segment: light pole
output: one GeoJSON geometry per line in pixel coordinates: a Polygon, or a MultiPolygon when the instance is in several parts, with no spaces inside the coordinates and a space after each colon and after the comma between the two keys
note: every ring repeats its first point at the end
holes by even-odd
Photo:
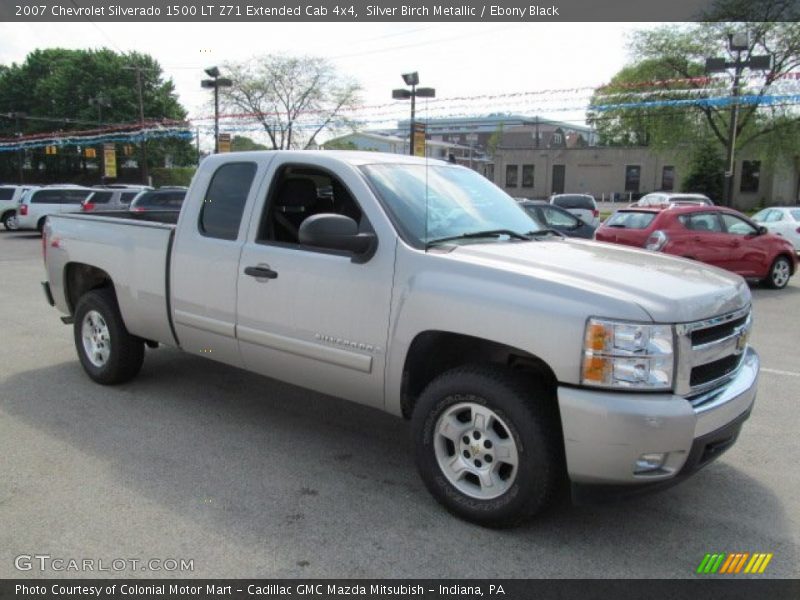
{"type": "Polygon", "coordinates": [[[707,73],[720,72],[727,72],[730,68],[734,69],[733,85],[731,95],[732,102],[729,123],[726,166],[723,197],[723,203],[728,206],[732,206],[733,200],[735,161],[735,147],[738,123],[738,105],[739,87],[742,73],[745,68],[753,70],[769,70],[772,66],[772,55],[750,56],[747,60],[742,60],[742,53],[750,49],[750,37],[748,32],[739,32],[728,35],[729,48],[731,52],[736,52],[736,60],[727,62],[724,58],[707,58],[705,68],[707,73]]]}
{"type": "MultiPolygon", "coordinates": [[[[20,119],[23,119],[27,117],[27,113],[21,112],[12,112],[9,116],[15,120],[15,135],[19,140],[22,136],[22,133],[20,129],[20,119]]],[[[24,150],[20,147],[17,152],[18,156],[18,178],[21,185],[24,181],[23,169],[24,157],[24,150]]]]}
{"type": "Polygon", "coordinates": [[[419,76],[417,72],[401,74],[406,85],[411,86],[411,90],[403,89],[396,89],[392,91],[392,99],[411,99],[411,105],[410,136],[409,138],[410,154],[414,155],[415,112],[415,103],[416,97],[424,97],[431,98],[435,97],[435,88],[417,88],[419,81],[419,76]]]}
{"type": "Polygon", "coordinates": [[[214,66],[204,70],[211,79],[201,80],[201,87],[206,88],[213,88],[214,92],[214,129],[215,133],[214,138],[215,139],[214,150],[215,154],[219,152],[219,87],[232,87],[232,80],[228,78],[224,78],[220,77],[220,72],[218,67],[214,66]]]}

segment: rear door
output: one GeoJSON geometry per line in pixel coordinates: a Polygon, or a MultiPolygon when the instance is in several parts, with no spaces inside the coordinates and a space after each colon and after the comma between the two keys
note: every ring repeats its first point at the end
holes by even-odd
{"type": "Polygon", "coordinates": [[[731,241],[725,232],[718,213],[714,212],[694,212],[678,216],[678,221],[683,227],[670,232],[673,240],[670,246],[670,252],[685,257],[723,268],[729,269],[732,262],[730,256],[732,247],[731,241]]]}
{"type": "Polygon", "coordinates": [[[375,202],[362,176],[353,167],[320,156],[304,157],[302,161],[293,160],[297,155],[278,155],[271,167],[271,185],[262,190],[265,201],[256,209],[242,253],[238,275],[238,305],[237,332],[244,361],[248,369],[285,381],[376,407],[383,407],[383,380],[395,250],[396,236],[375,202]],[[377,252],[364,262],[357,262],[352,254],[298,244],[297,230],[304,219],[313,214],[332,212],[355,219],[361,231],[374,231],[378,237],[377,252]]]}
{"type": "Polygon", "coordinates": [[[236,320],[236,302],[239,260],[249,219],[259,182],[263,179],[270,156],[253,153],[253,157],[244,158],[235,162],[216,156],[207,158],[196,177],[186,209],[180,216],[172,253],[170,273],[171,306],[176,334],[182,348],[187,351],[239,366],[241,362],[235,330],[236,320]]]}

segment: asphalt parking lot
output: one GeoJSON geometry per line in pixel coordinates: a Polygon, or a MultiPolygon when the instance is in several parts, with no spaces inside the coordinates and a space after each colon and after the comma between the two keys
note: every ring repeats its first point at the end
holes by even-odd
{"type": "Polygon", "coordinates": [[[765,577],[800,577],[800,452],[798,390],[800,386],[800,276],[781,292],[753,287],[755,320],[752,342],[763,357],[759,399],[737,445],[718,461],[678,487],[653,495],[610,505],[559,508],[519,529],[490,531],[455,519],[434,503],[415,471],[406,423],[393,417],[165,348],[148,352],[141,375],[129,384],[109,389],[92,383],[79,366],[72,343],[72,331],[45,302],[39,284],[43,277],[39,238],[34,234],[0,231],[0,578],[82,576],[86,573],[16,570],[14,558],[22,554],[81,559],[192,559],[193,572],[107,572],[95,576],[182,577],[691,577],[706,552],[774,552],[765,577]]]}

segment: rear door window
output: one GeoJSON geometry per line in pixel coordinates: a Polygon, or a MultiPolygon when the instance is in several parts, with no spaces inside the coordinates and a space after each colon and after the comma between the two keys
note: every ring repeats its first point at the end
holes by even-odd
{"type": "Polygon", "coordinates": [[[578,195],[569,195],[567,196],[558,196],[553,199],[553,204],[566,209],[578,209],[595,210],[595,203],[590,197],[578,195]]]}
{"type": "Polygon", "coordinates": [[[624,212],[618,211],[609,217],[605,224],[606,226],[611,227],[630,229],[646,229],[656,217],[656,213],[652,212],[624,212]]]}
{"type": "Polygon", "coordinates": [[[204,236],[227,240],[233,240],[237,239],[244,207],[257,170],[257,163],[249,162],[224,164],[217,169],[206,192],[199,218],[199,230],[204,236]]]}
{"type": "Polygon", "coordinates": [[[94,192],[89,201],[95,204],[107,204],[111,199],[113,192],[94,192]]]}
{"type": "Polygon", "coordinates": [[[10,200],[14,197],[15,188],[0,188],[0,201],[6,200],[10,200]]]}
{"type": "Polygon", "coordinates": [[[720,233],[724,231],[722,224],[717,214],[713,213],[691,213],[693,214],[682,215],[678,217],[680,222],[688,229],[692,231],[696,231],[715,232],[720,233]]]}

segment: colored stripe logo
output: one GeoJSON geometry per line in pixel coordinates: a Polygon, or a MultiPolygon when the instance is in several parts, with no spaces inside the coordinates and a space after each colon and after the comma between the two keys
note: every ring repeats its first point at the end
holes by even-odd
{"type": "Polygon", "coordinates": [[[696,573],[701,574],[757,574],[764,573],[773,556],[773,553],[754,553],[740,552],[738,553],[706,553],[700,564],[697,568],[696,573]]]}

